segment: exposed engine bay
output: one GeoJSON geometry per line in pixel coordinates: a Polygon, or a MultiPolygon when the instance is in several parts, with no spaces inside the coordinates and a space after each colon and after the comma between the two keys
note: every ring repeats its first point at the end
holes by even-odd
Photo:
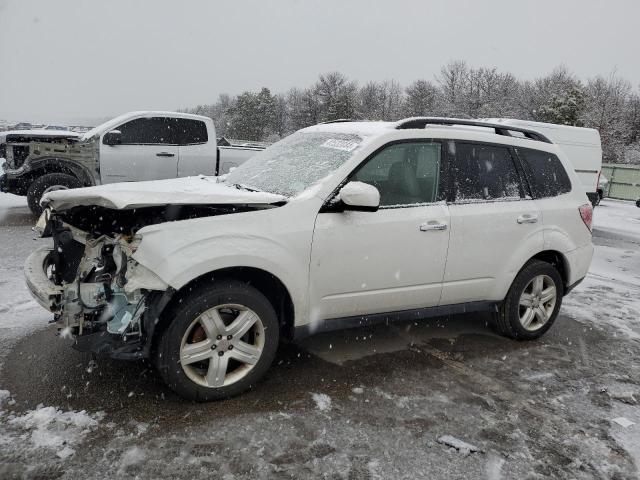
{"type": "Polygon", "coordinates": [[[271,207],[267,205],[227,205],[156,206],[127,210],[114,210],[96,206],[79,206],[56,214],[46,209],[34,229],[42,235],[53,237],[53,247],[34,252],[25,265],[25,271],[30,289],[40,304],[54,313],[54,320],[62,334],[75,337],[74,348],[124,359],[146,358],[149,354],[151,339],[161,311],[175,292],[172,288],[155,274],[132,258],[142,238],[135,233],[144,226],[172,221],[235,213],[271,207]]]}

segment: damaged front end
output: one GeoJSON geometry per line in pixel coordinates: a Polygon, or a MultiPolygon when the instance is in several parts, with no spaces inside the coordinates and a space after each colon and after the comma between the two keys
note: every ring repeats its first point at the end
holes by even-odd
{"type": "Polygon", "coordinates": [[[72,335],[75,339],[74,348],[121,359],[136,359],[149,357],[150,345],[158,314],[171,297],[173,290],[157,276],[131,258],[141,239],[130,232],[113,234],[94,234],[86,232],[66,223],[62,218],[46,210],[35,228],[44,236],[53,236],[53,248],[44,248],[36,251],[28,258],[25,267],[26,282],[34,298],[44,307],[54,313],[54,319],[63,335],[72,335]]]}

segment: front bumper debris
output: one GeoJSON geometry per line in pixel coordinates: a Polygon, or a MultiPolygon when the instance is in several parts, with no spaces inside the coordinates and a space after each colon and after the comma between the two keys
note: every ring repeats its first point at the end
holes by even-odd
{"type": "Polygon", "coordinates": [[[151,349],[151,342],[160,311],[157,307],[166,305],[174,291],[155,274],[131,258],[141,239],[120,234],[94,236],[63,222],[52,212],[46,209],[34,229],[43,236],[53,235],[54,246],[40,248],[29,256],[24,267],[26,283],[30,293],[41,306],[54,314],[58,329],[74,337],[74,349],[117,358],[133,360],[148,357],[151,349]]]}

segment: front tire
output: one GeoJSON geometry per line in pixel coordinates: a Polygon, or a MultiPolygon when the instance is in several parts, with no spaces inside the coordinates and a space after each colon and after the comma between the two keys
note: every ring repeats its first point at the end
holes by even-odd
{"type": "Polygon", "coordinates": [[[27,199],[28,205],[32,213],[37,216],[41,214],[43,209],[40,205],[40,201],[44,193],[55,190],[64,189],[79,188],[83,186],[81,182],[76,178],[70,175],[62,173],[51,173],[40,176],[32,182],[27,192],[27,199]]]}
{"type": "Polygon", "coordinates": [[[502,335],[519,340],[531,340],[539,338],[551,327],[557,317],[562,301],[564,290],[562,279],[556,268],[549,263],[537,260],[532,260],[523,267],[514,280],[497,314],[497,324],[498,330],[502,335]]]}
{"type": "Polygon", "coordinates": [[[165,383],[182,397],[196,401],[210,401],[234,396],[249,389],[263,377],[275,357],[279,341],[279,326],[277,316],[271,303],[261,292],[247,284],[234,280],[222,280],[199,288],[181,298],[168,313],[168,324],[161,334],[155,353],[156,365],[165,383]]]}

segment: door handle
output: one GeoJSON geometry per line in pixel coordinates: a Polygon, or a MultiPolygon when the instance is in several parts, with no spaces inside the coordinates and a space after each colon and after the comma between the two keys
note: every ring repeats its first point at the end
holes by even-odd
{"type": "Polygon", "coordinates": [[[537,223],[538,221],[538,214],[523,214],[517,217],[517,223],[520,224],[526,224],[537,223]]]}
{"type": "Polygon", "coordinates": [[[446,223],[442,223],[435,221],[430,221],[424,223],[420,225],[419,230],[424,232],[429,231],[442,231],[447,229],[447,225],[446,223]]]}
{"type": "Polygon", "coordinates": [[[156,156],[161,157],[174,157],[175,155],[174,153],[166,152],[160,152],[156,154],[156,156]]]}

